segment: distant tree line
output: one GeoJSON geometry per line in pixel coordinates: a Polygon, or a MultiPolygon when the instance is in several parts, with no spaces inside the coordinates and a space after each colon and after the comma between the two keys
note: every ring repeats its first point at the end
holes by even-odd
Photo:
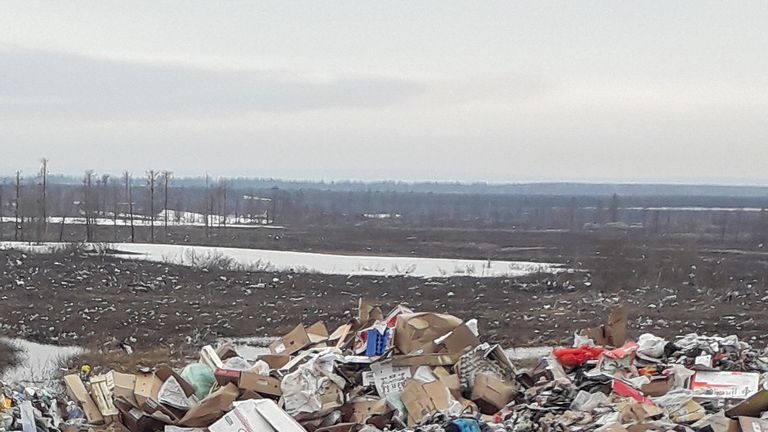
{"type": "MultiPolygon", "coordinates": [[[[0,180],[0,239],[25,241],[46,240],[64,240],[64,224],[85,225],[85,241],[106,241],[95,237],[96,227],[106,225],[117,228],[130,229],[130,239],[136,242],[136,228],[149,229],[149,241],[154,242],[166,235],[170,225],[193,224],[204,229],[207,237],[215,228],[253,224],[319,225],[388,225],[414,227],[550,230],[617,229],[641,229],[649,235],[694,232],[705,232],[721,239],[768,240],[768,190],[761,196],[754,195],[760,188],[748,188],[748,193],[734,193],[731,187],[713,189],[730,192],[724,195],[661,195],[607,193],[610,185],[590,185],[602,193],[580,194],[489,192],[508,190],[496,185],[430,184],[437,190],[445,189],[450,192],[422,191],[426,183],[417,185],[395,182],[364,183],[348,182],[326,183],[290,182],[264,179],[196,178],[176,178],[171,171],[150,169],[143,173],[122,172],[119,176],[88,170],[76,182],[73,177],[50,175],[48,159],[41,159],[39,171],[26,175],[20,171],[0,180]],[[480,188],[486,192],[463,192],[480,188]]],[[[568,190],[572,185],[541,185],[546,190],[568,190]]],[[[518,185],[511,185],[509,190],[521,190],[518,185]]],[[[648,190],[658,190],[655,184],[648,190]]]]}

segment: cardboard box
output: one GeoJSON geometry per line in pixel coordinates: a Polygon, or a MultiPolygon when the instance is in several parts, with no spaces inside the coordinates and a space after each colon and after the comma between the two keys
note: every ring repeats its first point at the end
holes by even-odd
{"type": "Polygon", "coordinates": [[[620,347],[626,342],[627,334],[627,324],[629,308],[623,304],[612,309],[605,324],[598,327],[582,331],[581,333],[594,341],[596,345],[615,347],[620,347]]]}
{"type": "Polygon", "coordinates": [[[135,398],[134,392],[136,380],[136,375],[132,374],[128,374],[111,371],[106,375],[111,376],[110,381],[114,384],[113,393],[115,397],[122,397],[138,409],[139,406],[135,398]]]}
{"type": "Polygon", "coordinates": [[[211,394],[199,403],[188,410],[178,422],[179,425],[190,427],[206,427],[225,413],[230,410],[233,403],[239,395],[239,389],[233,384],[228,384],[211,394]]]}
{"type": "Polygon", "coordinates": [[[451,332],[442,342],[442,344],[449,353],[463,353],[466,349],[475,347],[481,344],[479,339],[466,324],[462,324],[451,332]]]}
{"type": "Polygon", "coordinates": [[[442,354],[429,354],[407,355],[397,355],[392,357],[392,364],[395,366],[411,367],[412,366],[453,366],[459,360],[459,353],[444,353],[442,354]]]}
{"type": "Polygon", "coordinates": [[[105,420],[98,407],[89,394],[78,374],[72,374],[64,376],[64,381],[70,398],[79,402],[84,412],[89,423],[94,424],[104,424],[105,420]]]}
{"type": "Polygon", "coordinates": [[[674,383],[674,377],[670,376],[661,376],[652,378],[650,383],[641,386],[640,390],[647,396],[656,397],[664,396],[669,392],[672,387],[674,383]]]}
{"type": "Polygon", "coordinates": [[[254,372],[242,372],[240,376],[239,385],[240,389],[253,391],[257,393],[273,396],[282,396],[281,385],[281,381],[275,378],[258,374],[254,372]]]}
{"type": "Polygon", "coordinates": [[[471,396],[471,400],[476,403],[481,413],[491,415],[496,413],[513,400],[516,394],[516,388],[491,375],[485,374],[478,374],[475,378],[475,384],[472,390],[471,396]]]}
{"type": "Polygon", "coordinates": [[[267,355],[260,355],[257,360],[261,360],[267,363],[271,371],[272,370],[278,370],[285,366],[291,359],[289,355],[274,355],[271,354],[267,355]]]}
{"type": "Polygon", "coordinates": [[[409,426],[413,426],[425,417],[433,413],[446,410],[449,407],[451,398],[449,389],[439,380],[428,384],[422,384],[415,380],[409,380],[405,388],[401,394],[401,399],[408,412],[408,422],[409,426]]]}
{"type": "Polygon", "coordinates": [[[157,395],[160,387],[162,385],[163,381],[156,377],[154,373],[142,373],[136,375],[134,394],[135,399],[139,408],[141,408],[145,405],[147,400],[152,399],[157,399],[157,395]]]}
{"type": "Polygon", "coordinates": [[[694,393],[695,397],[702,398],[725,399],[745,399],[759,392],[759,387],[760,373],[721,371],[697,371],[693,378],[691,385],[691,389],[694,393]]]}
{"type": "Polygon", "coordinates": [[[768,419],[764,419],[749,417],[739,417],[738,420],[740,425],[743,432],[768,432],[768,419]]]}
{"type": "Polygon", "coordinates": [[[214,373],[215,378],[217,382],[220,386],[224,386],[230,383],[235,383],[233,384],[238,385],[241,375],[240,371],[224,369],[216,369],[214,373]]]}
{"type": "Polygon", "coordinates": [[[463,324],[462,320],[452,315],[432,313],[404,313],[397,317],[394,345],[401,353],[408,354],[425,345],[430,344],[436,339],[450,332],[463,324]]]}
{"type": "Polygon", "coordinates": [[[392,410],[384,399],[377,399],[369,400],[362,399],[358,400],[352,401],[346,405],[349,409],[349,413],[346,420],[353,423],[362,424],[372,416],[377,415],[382,415],[387,413],[392,410]]]}
{"type": "Polygon", "coordinates": [[[327,340],[329,336],[328,332],[323,322],[319,321],[311,326],[306,328],[300,324],[290,332],[270,345],[271,354],[291,355],[311,345],[319,343],[327,340]]]}
{"type": "Polygon", "coordinates": [[[266,399],[260,400],[250,400],[239,403],[233,410],[226,414],[219,420],[209,426],[208,428],[210,432],[306,432],[304,428],[295,420],[277,406],[273,401],[266,399]]]}

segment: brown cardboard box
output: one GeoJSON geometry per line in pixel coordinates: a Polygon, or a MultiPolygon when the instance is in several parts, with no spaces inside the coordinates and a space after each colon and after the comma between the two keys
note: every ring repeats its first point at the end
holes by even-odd
{"type": "Polygon", "coordinates": [[[461,319],[451,315],[432,313],[411,313],[407,314],[402,314],[397,317],[394,345],[402,354],[408,354],[419,348],[432,342],[436,339],[450,332],[463,323],[461,319]]]}
{"type": "Polygon", "coordinates": [[[239,381],[239,388],[245,390],[250,390],[262,394],[273,396],[281,396],[282,392],[280,386],[281,382],[277,379],[269,376],[260,375],[254,372],[242,372],[239,381]]]}
{"type": "Polygon", "coordinates": [[[760,417],[762,412],[768,411],[768,390],[760,390],[760,391],[751,396],[725,413],[729,417],[760,417]]]}
{"type": "Polygon", "coordinates": [[[290,332],[270,345],[270,349],[273,354],[291,355],[311,345],[325,341],[329,337],[328,332],[323,322],[319,321],[307,328],[301,325],[299,325],[290,332]]]}
{"type": "Polygon", "coordinates": [[[290,360],[290,356],[286,355],[275,355],[270,354],[266,355],[260,355],[257,360],[261,360],[267,363],[271,370],[278,370],[285,366],[290,360]]]}
{"type": "Polygon", "coordinates": [[[666,395],[670,390],[674,383],[674,376],[667,376],[665,377],[655,377],[653,380],[652,378],[650,383],[643,385],[640,389],[645,395],[654,397],[658,397],[666,395]]]}
{"type": "Polygon", "coordinates": [[[450,391],[442,382],[438,381],[426,384],[420,384],[418,381],[410,379],[407,384],[401,395],[401,399],[408,412],[408,423],[411,427],[421,420],[426,416],[438,411],[446,410],[449,406],[450,398],[450,391]]]}
{"type": "Polygon", "coordinates": [[[161,385],[164,382],[158,378],[154,373],[142,373],[136,375],[136,378],[134,392],[135,399],[140,409],[149,399],[156,399],[161,385]]]}
{"type": "Polygon", "coordinates": [[[190,427],[206,427],[218,419],[225,413],[231,409],[232,402],[236,400],[239,395],[239,389],[233,384],[227,384],[204,399],[198,404],[189,409],[178,422],[179,425],[190,427]]]}
{"type": "Polygon", "coordinates": [[[480,340],[469,328],[466,324],[463,324],[454,329],[451,333],[442,343],[446,348],[448,353],[461,353],[468,348],[474,348],[480,344],[480,340]]]}
{"type": "Polygon", "coordinates": [[[392,357],[392,365],[397,367],[410,366],[452,366],[457,362],[459,357],[458,354],[450,354],[446,353],[444,354],[433,354],[411,355],[397,355],[392,357]]]}
{"type": "Polygon", "coordinates": [[[738,420],[740,425],[743,432],[768,432],[768,419],[764,419],[749,417],[739,417],[738,420]]]}
{"type": "Polygon", "coordinates": [[[72,374],[64,377],[64,381],[69,395],[73,400],[77,400],[80,404],[90,424],[102,424],[106,422],[98,407],[89,394],[78,374],[72,374]]]}
{"type": "Polygon", "coordinates": [[[111,380],[114,384],[113,393],[115,397],[122,397],[137,408],[139,406],[135,398],[134,393],[136,379],[136,375],[132,374],[128,374],[111,371],[106,375],[111,376],[111,380]]]}
{"type": "Polygon", "coordinates": [[[485,374],[477,374],[475,377],[475,384],[472,390],[471,400],[476,403],[482,413],[490,415],[496,413],[513,400],[516,394],[516,389],[505,382],[491,375],[485,374]]]}
{"type": "Polygon", "coordinates": [[[363,399],[361,400],[355,400],[348,403],[349,411],[348,421],[353,423],[364,424],[367,419],[374,415],[382,415],[387,413],[391,410],[385,400],[381,399],[367,400],[363,399]]]}
{"type": "Polygon", "coordinates": [[[627,333],[628,307],[624,304],[614,307],[608,318],[607,322],[599,327],[582,331],[582,334],[588,337],[594,341],[596,345],[601,345],[615,347],[621,347],[626,341],[627,333]]]}

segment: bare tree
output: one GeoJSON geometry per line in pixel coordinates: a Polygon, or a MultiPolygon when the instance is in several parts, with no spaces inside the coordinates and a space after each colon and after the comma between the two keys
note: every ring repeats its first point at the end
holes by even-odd
{"type": "Polygon", "coordinates": [[[166,170],[162,172],[164,193],[164,234],[167,239],[168,235],[168,203],[169,195],[168,197],[169,183],[172,176],[172,172],[166,170]]]}
{"type": "Polygon", "coordinates": [[[43,236],[47,235],[48,229],[48,222],[47,199],[47,187],[48,165],[48,158],[43,158],[40,160],[41,164],[41,168],[40,173],[42,190],[41,197],[41,207],[43,230],[43,236]]]}
{"type": "Polygon", "coordinates": [[[15,209],[15,231],[14,238],[16,241],[23,240],[24,236],[23,227],[23,215],[21,207],[21,171],[16,170],[16,178],[15,187],[15,201],[14,205],[15,209]]]}
{"type": "Polygon", "coordinates": [[[150,226],[150,238],[151,244],[155,242],[154,226],[155,218],[155,196],[154,198],[155,191],[155,187],[158,175],[155,170],[150,170],[146,172],[147,176],[147,182],[149,194],[150,226]]]}
{"type": "Polygon", "coordinates": [[[86,170],[84,174],[83,183],[83,206],[85,215],[86,229],[86,242],[93,242],[92,217],[91,211],[92,203],[92,181],[94,174],[94,170],[86,170]]]}
{"type": "Polygon", "coordinates": [[[132,192],[131,183],[131,177],[130,173],[126,170],[123,174],[124,179],[125,191],[124,193],[130,220],[131,243],[135,243],[134,211],[133,206],[132,192]]]}

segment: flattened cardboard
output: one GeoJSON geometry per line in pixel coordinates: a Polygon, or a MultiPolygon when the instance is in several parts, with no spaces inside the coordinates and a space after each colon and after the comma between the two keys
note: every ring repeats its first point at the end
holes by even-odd
{"type": "Polygon", "coordinates": [[[178,423],[183,426],[192,427],[206,427],[229,410],[232,404],[239,395],[239,389],[233,384],[228,384],[213,393],[199,403],[188,410],[178,423]]]}
{"type": "Polygon", "coordinates": [[[739,404],[729,410],[726,411],[726,416],[731,417],[760,417],[761,413],[768,410],[768,390],[763,389],[748,398],[739,404]]]}
{"type": "Polygon", "coordinates": [[[72,374],[66,376],[63,378],[69,395],[73,400],[77,400],[80,404],[84,412],[89,423],[94,424],[104,424],[105,420],[98,407],[89,394],[78,374],[72,374]]]}
{"type": "Polygon", "coordinates": [[[405,388],[401,394],[401,399],[408,412],[408,422],[409,426],[413,426],[426,416],[438,411],[444,411],[449,407],[450,401],[450,391],[443,383],[438,380],[427,384],[421,384],[415,380],[409,380],[405,388]]]}
{"type": "Polygon", "coordinates": [[[764,419],[748,417],[739,417],[738,420],[740,425],[743,432],[768,432],[768,419],[764,419]]]}
{"type": "Polygon", "coordinates": [[[464,322],[460,319],[452,315],[432,313],[410,313],[400,314],[397,318],[394,345],[401,353],[408,354],[425,345],[432,343],[435,339],[444,335],[455,329],[464,322]]]}
{"type": "Polygon", "coordinates": [[[372,416],[385,414],[391,411],[386,401],[382,399],[375,400],[363,400],[353,401],[348,404],[350,408],[350,413],[348,421],[353,423],[362,424],[372,416]]]}
{"type": "Polygon", "coordinates": [[[505,382],[487,374],[479,374],[475,376],[475,384],[472,390],[471,400],[476,403],[481,413],[490,415],[494,414],[513,400],[516,394],[516,389],[505,382]]]}
{"type": "Polygon", "coordinates": [[[273,396],[282,396],[282,391],[280,386],[281,381],[273,377],[260,375],[254,372],[242,372],[239,381],[239,388],[256,392],[257,393],[273,396]]]}

